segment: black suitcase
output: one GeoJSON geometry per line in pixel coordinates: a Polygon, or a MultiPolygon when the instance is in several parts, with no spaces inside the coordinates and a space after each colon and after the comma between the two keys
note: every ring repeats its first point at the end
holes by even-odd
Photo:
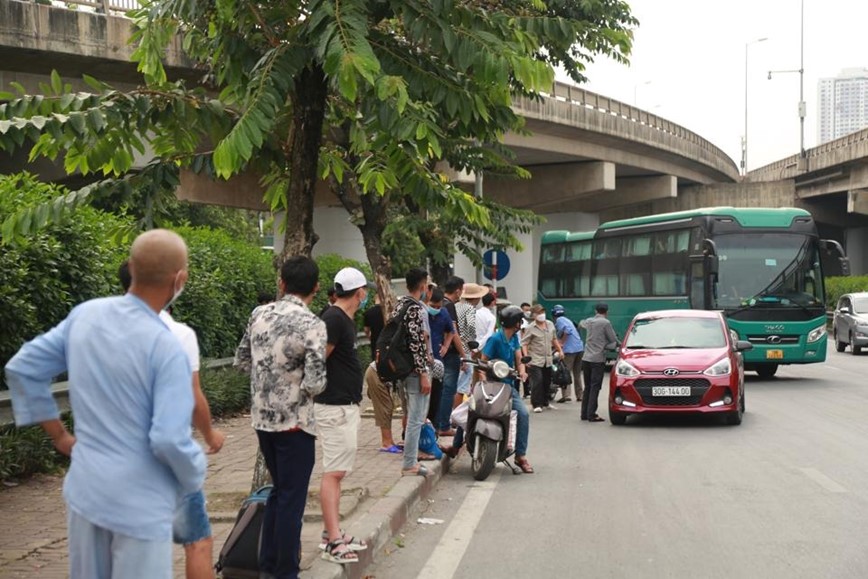
{"type": "Polygon", "coordinates": [[[266,485],[257,490],[244,501],[240,509],[232,530],[222,548],[215,569],[223,579],[259,579],[259,573],[258,565],[260,540],[265,504],[272,489],[272,485],[266,485]]]}

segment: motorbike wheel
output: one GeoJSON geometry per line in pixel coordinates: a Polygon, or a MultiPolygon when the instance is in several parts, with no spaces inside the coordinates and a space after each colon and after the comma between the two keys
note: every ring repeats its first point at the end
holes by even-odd
{"type": "Polygon", "coordinates": [[[479,445],[477,458],[473,460],[471,466],[475,481],[483,481],[489,476],[493,469],[496,461],[497,451],[497,443],[487,438],[480,436],[477,440],[477,444],[479,445]]]}

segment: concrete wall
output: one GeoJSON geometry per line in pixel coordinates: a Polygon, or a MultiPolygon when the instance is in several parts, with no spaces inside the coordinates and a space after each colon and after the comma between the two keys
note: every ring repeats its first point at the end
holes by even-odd
{"type": "Polygon", "coordinates": [[[868,274],[868,227],[858,228],[848,229],[845,233],[845,243],[844,248],[850,260],[851,275],[864,275],[868,274]]]}

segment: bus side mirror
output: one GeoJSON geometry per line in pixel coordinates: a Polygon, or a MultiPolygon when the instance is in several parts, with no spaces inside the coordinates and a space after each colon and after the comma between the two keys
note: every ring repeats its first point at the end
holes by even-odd
{"type": "Polygon", "coordinates": [[[719,257],[716,255],[706,255],[704,259],[705,261],[705,270],[707,274],[716,276],[719,270],[719,257]]]}

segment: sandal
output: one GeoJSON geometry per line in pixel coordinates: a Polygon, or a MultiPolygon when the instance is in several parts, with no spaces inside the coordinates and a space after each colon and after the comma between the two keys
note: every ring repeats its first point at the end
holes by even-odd
{"type": "MultiPolygon", "coordinates": [[[[342,539],[343,541],[351,551],[362,551],[367,549],[368,547],[367,543],[362,539],[352,536],[347,536],[343,529],[341,529],[342,539]]],[[[319,546],[319,549],[325,551],[329,542],[328,539],[328,532],[324,530],[321,535],[322,541],[319,546]]]]}
{"type": "Polygon", "coordinates": [[[526,474],[531,474],[535,472],[533,468],[525,457],[515,458],[515,464],[520,468],[522,472],[526,474]]]}
{"type": "Polygon", "coordinates": [[[422,452],[420,451],[417,455],[417,459],[421,461],[430,461],[437,460],[435,456],[431,454],[422,452]]]}
{"type": "Polygon", "coordinates": [[[337,539],[337,540],[327,543],[321,557],[325,560],[339,564],[357,563],[359,559],[357,554],[350,549],[345,543],[343,539],[337,539]]]}
{"type": "Polygon", "coordinates": [[[401,454],[403,451],[403,449],[394,444],[388,447],[380,447],[379,452],[395,454],[401,454]]]}
{"type": "Polygon", "coordinates": [[[411,476],[416,475],[425,477],[428,476],[429,472],[426,466],[419,464],[417,466],[409,469],[402,470],[402,476],[411,476]]]}

